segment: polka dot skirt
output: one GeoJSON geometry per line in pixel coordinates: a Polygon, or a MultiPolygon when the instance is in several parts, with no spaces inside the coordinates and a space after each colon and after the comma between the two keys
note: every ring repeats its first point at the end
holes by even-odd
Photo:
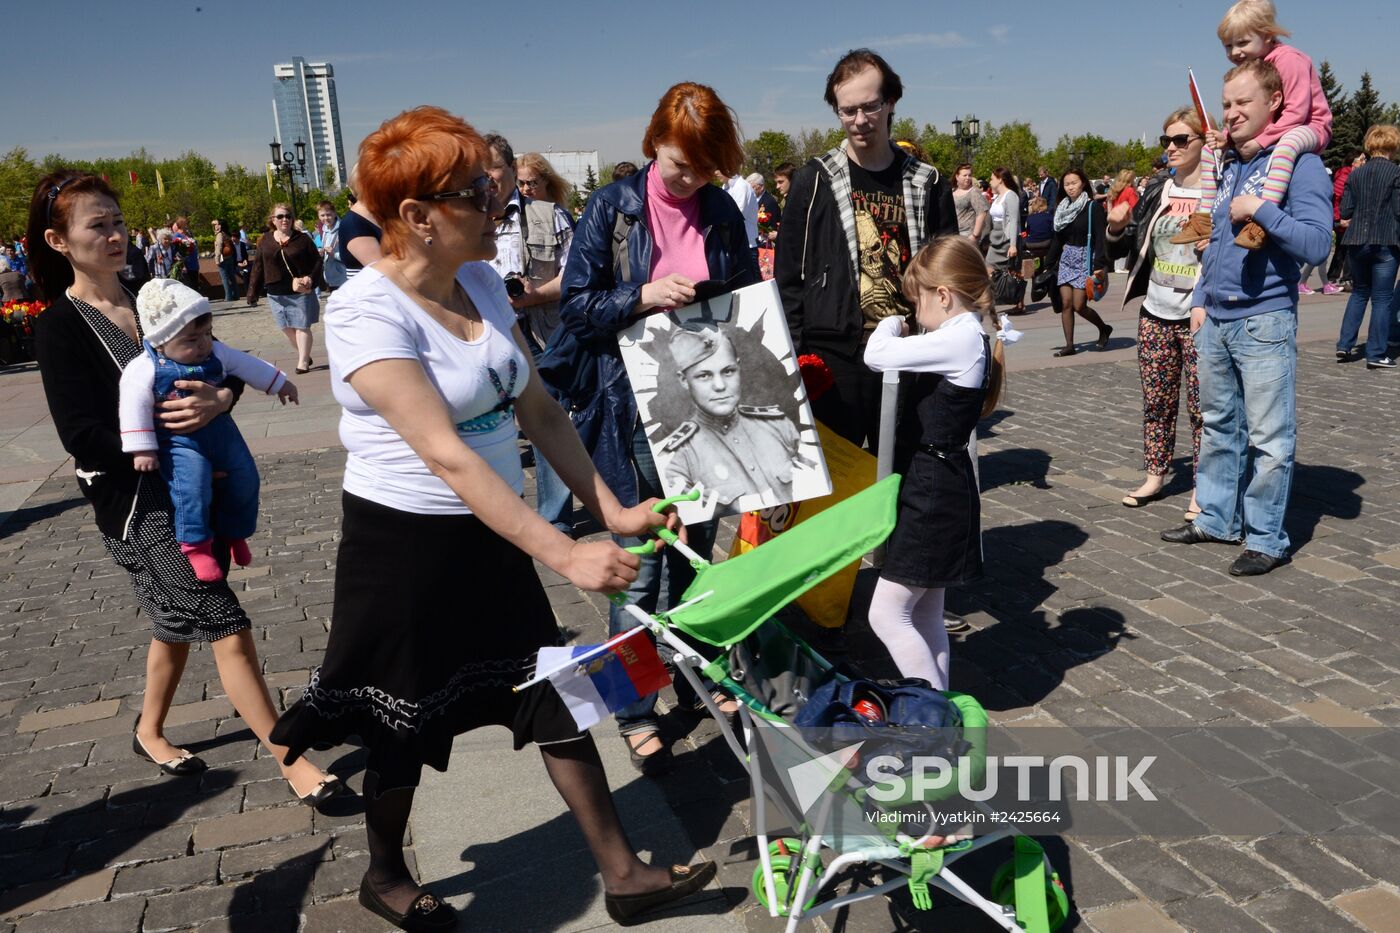
{"type": "MultiPolygon", "coordinates": [[[[247,616],[226,582],[206,583],[198,580],[175,538],[172,506],[167,489],[156,473],[140,476],[134,509],[125,540],[102,535],[104,543],[116,562],[129,573],[138,603],[153,623],[155,639],[165,642],[215,641],[251,627],[247,616]]],[[[143,351],[139,342],[133,340],[92,305],[69,296],[122,368],[143,351]]]]}

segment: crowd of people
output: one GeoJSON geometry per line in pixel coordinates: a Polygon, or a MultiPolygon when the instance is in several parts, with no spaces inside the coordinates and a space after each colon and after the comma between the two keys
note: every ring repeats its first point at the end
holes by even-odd
{"type": "MultiPolygon", "coordinates": [[[[263,679],[247,616],[224,578],[231,561],[248,564],[258,481],[229,413],[249,386],[295,403],[298,389],[273,367],[216,343],[187,223],[129,236],[115,193],[99,176],[61,169],[41,179],[30,204],[25,273],[52,303],[37,327],[37,353],[51,415],[112,558],[126,571],[153,630],[133,751],[173,776],[201,772],[204,762],[167,741],[162,730],[192,642],[210,642],[228,698],[277,761],[294,797],[316,807],[344,789],[303,754],[357,736],[369,750],[363,793],[370,855],[360,903],[405,930],[451,929],[455,911],[412,878],[401,849],[423,765],[445,770],[455,735],[489,723],[509,728],[517,749],[534,742],[600,868],[609,915],[623,923],[703,887],[716,873],[712,862],[666,868],[640,861],[615,808],[595,745],[547,680],[517,693],[539,650],[560,638],[535,562],[584,589],[615,594],[651,613],[676,603],[695,571],[674,549],[628,552],[676,516],[654,512],[662,487],[618,346],[618,333],[643,316],[688,305],[704,280],[740,287],[761,281],[759,250],[773,248],[772,270],[795,350],[822,359],[833,383],[811,406],[820,422],[850,442],[878,453],[882,371],[902,372],[896,468],[904,478],[892,544],[868,616],[901,672],[947,689],[950,652],[944,594],[981,574],[979,498],[972,439],[1001,396],[1008,325],[986,326],[996,303],[1021,304],[998,279],[1045,276],[1071,355],[1076,315],[1096,326],[1101,347],[1113,330],[1091,308],[1111,261],[1125,261],[1128,300],[1141,299],[1137,340],[1144,404],[1144,480],[1122,503],[1134,509],[1163,496],[1174,456],[1177,408],[1186,390],[1195,489],[1185,523],[1161,534],[1166,542],[1244,544],[1229,572],[1263,575],[1288,559],[1284,522],[1293,472],[1297,306],[1302,267],[1324,264],[1339,227],[1354,282],[1337,358],[1348,358],[1369,299],[1368,365],[1391,366],[1388,338],[1400,222],[1400,129],[1379,125],[1366,135],[1367,161],[1334,183],[1314,151],[1325,143],[1326,117],[1293,98],[1301,53],[1283,44],[1268,0],[1240,0],[1219,31],[1234,65],[1224,78],[1225,136],[1189,106],[1163,118],[1164,170],[1140,181],[1128,170],[1094,181],[1078,168],[1025,183],[998,167],[985,197],[967,164],[948,177],[889,136],[904,85],[886,59],[867,48],[846,53],[829,72],[823,95],[844,135],[840,144],[802,165],[777,166],[771,195],[762,176],[742,177],[743,147],[735,114],[710,86],[686,81],[664,91],[640,141],[645,164],[620,163],[574,223],[565,186],[549,162],[436,107],[416,107],[386,121],[362,143],[347,214],[322,203],[314,236],[280,203],[256,241],[215,220],[213,256],[227,297],[266,298],[304,373],[313,365],[311,331],[326,291],[325,347],[347,455],[329,645],[303,696],[279,718],[263,679]],[[573,496],[612,534],[608,540],[574,538],[573,496]],[[526,506],[518,433],[535,447],[537,506],[526,506]],[[462,616],[462,583],[472,586],[469,625],[462,616]]],[[[617,713],[619,732],[638,771],[659,774],[671,764],[653,693],[617,713]]],[[[690,548],[709,555],[717,532],[713,520],[686,528],[690,548]]],[[[677,683],[680,706],[701,711],[706,703],[677,683]]],[[[616,607],[607,621],[613,634],[635,623],[616,607]]],[[[727,716],[737,704],[717,688],[710,699],[727,716]]]]}

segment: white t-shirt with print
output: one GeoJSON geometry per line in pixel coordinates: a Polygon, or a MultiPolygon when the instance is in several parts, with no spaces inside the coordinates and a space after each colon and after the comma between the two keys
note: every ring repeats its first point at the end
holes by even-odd
{"type": "Polygon", "coordinates": [[[1151,269],[1143,308],[1155,317],[1165,320],[1184,320],[1189,318],[1193,293],[1200,271],[1200,258],[1191,244],[1174,244],[1170,242],[1197,208],[1201,194],[1199,189],[1178,187],[1174,182],[1168,182],[1163,196],[1166,200],[1166,208],[1157,217],[1150,232],[1154,259],[1151,269]]]}
{"type": "Polygon", "coordinates": [[[518,399],[529,377],[529,365],[511,335],[515,318],[501,279],[486,261],[463,264],[456,277],[482,317],[484,334],[474,341],[465,341],[443,327],[375,267],[368,267],[331,296],[324,319],[333,393],[343,412],[338,433],[348,452],[343,488],[352,494],[401,511],[431,514],[469,514],[471,509],[434,474],[388,422],[362,400],[346,379],[367,363],[388,359],[417,359],[444,401],[461,439],[520,495],[524,481],[516,442],[518,426],[502,395],[518,399]]]}

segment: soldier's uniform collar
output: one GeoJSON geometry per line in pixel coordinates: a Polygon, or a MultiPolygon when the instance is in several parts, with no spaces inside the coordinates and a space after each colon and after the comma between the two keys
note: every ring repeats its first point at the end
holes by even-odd
{"type": "Polygon", "coordinates": [[[706,427],[721,434],[727,434],[738,421],[738,408],[727,417],[723,418],[712,414],[696,406],[696,420],[706,427]]]}

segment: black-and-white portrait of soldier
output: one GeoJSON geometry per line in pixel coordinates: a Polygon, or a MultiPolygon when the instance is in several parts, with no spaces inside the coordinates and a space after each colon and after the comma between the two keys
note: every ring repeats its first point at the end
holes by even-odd
{"type": "Polygon", "coordinates": [[[689,522],[827,495],[832,489],[777,293],[769,281],[675,311],[644,318],[619,336],[622,353],[637,398],[640,418],[668,496],[699,486],[703,490],[700,502],[680,505],[681,518],[689,522]]]}

